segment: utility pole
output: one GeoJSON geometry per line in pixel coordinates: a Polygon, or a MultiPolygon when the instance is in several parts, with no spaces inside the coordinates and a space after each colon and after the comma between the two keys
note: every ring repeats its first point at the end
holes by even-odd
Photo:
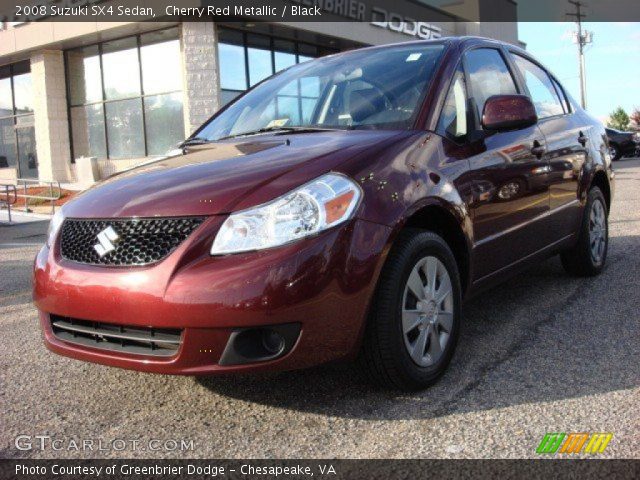
{"type": "Polygon", "coordinates": [[[585,5],[584,3],[576,0],[568,0],[568,2],[576,7],[576,12],[567,13],[567,15],[576,18],[577,30],[573,41],[578,44],[578,52],[580,81],[581,103],[582,108],[586,109],[586,75],[584,51],[584,47],[588,44],[592,42],[592,32],[582,30],[582,20],[587,15],[582,13],[582,9],[585,5]]]}

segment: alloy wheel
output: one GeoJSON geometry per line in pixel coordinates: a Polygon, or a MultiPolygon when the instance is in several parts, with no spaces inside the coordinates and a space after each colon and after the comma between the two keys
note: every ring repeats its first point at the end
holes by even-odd
{"type": "Polygon", "coordinates": [[[597,264],[601,262],[603,258],[605,250],[607,238],[606,215],[605,208],[600,200],[595,200],[592,205],[589,221],[589,237],[592,260],[597,264]]]}
{"type": "Polygon", "coordinates": [[[453,326],[454,300],[451,279],[445,265],[437,258],[433,256],[428,256],[419,260],[412,269],[404,289],[402,304],[402,329],[405,346],[412,360],[421,367],[427,367],[436,363],[443,354],[450,339],[453,326]]]}

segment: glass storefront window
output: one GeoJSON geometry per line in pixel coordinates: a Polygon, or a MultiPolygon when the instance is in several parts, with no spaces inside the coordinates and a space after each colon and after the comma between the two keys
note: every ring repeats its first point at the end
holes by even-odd
{"type": "Polygon", "coordinates": [[[141,36],[141,47],[140,51],[142,70],[143,90],[144,94],[148,95],[165,92],[178,91],[182,90],[180,42],[177,38],[171,39],[170,34],[177,35],[177,30],[172,29],[146,34],[141,36]]]}
{"type": "Polygon", "coordinates": [[[296,64],[295,42],[283,40],[274,40],[274,51],[275,71],[277,72],[287,68],[296,64]]]}
{"type": "Polygon", "coordinates": [[[74,149],[74,153],[76,157],[91,157],[104,158],[107,156],[106,147],[104,108],[102,103],[98,104],[75,107],[71,107],[71,124],[72,138],[74,149]]]}
{"type": "Polygon", "coordinates": [[[70,90],[70,109],[73,157],[90,156],[101,158],[132,158],[164,154],[184,138],[181,54],[177,28],[170,28],[91,46],[66,51],[67,74],[70,90]]]}
{"type": "Polygon", "coordinates": [[[271,42],[269,37],[261,35],[247,34],[247,51],[249,78],[249,85],[252,86],[273,74],[273,68],[271,46],[271,42]]]}
{"type": "Polygon", "coordinates": [[[102,62],[104,85],[104,90],[106,99],[119,99],[136,96],[140,96],[140,76],[138,51],[136,37],[130,37],[128,38],[103,44],[102,51],[102,62]]]}
{"type": "MultiPolygon", "coordinates": [[[[296,41],[277,38],[258,34],[248,33],[228,28],[219,28],[218,59],[220,73],[221,95],[221,104],[225,105],[241,93],[271,75],[294,65],[317,57],[323,54],[337,52],[329,49],[322,51],[316,46],[296,41]]],[[[293,96],[298,94],[293,85],[291,92],[281,92],[293,96]]],[[[298,116],[302,114],[298,104],[298,116]]]]}
{"type": "Polygon", "coordinates": [[[142,115],[142,103],[140,98],[106,103],[105,108],[106,126],[108,142],[108,146],[110,158],[133,158],[145,156],[144,133],[142,115]]]}
{"type": "Polygon", "coordinates": [[[29,113],[33,113],[33,95],[31,75],[30,73],[24,73],[13,77],[14,95],[15,107],[17,115],[29,113]]]}
{"type": "Polygon", "coordinates": [[[247,88],[247,82],[245,64],[245,49],[241,46],[229,44],[219,44],[218,50],[220,65],[220,76],[221,88],[227,90],[243,90],[247,88]]]}
{"type": "Polygon", "coordinates": [[[0,118],[0,168],[16,167],[17,153],[17,139],[15,133],[15,122],[13,118],[0,118]]]}
{"type": "Polygon", "coordinates": [[[151,155],[160,155],[175,147],[174,139],[184,133],[182,124],[172,120],[178,117],[182,119],[183,113],[182,97],[180,93],[173,94],[159,95],[145,98],[145,107],[146,133],[148,153],[151,155]]]}
{"type": "Polygon", "coordinates": [[[25,178],[34,178],[38,176],[38,168],[35,138],[33,107],[34,101],[29,61],[19,63],[6,66],[0,68],[0,168],[16,168],[18,177],[25,178]]]}
{"type": "Polygon", "coordinates": [[[4,117],[6,116],[13,115],[13,105],[12,94],[11,79],[9,75],[7,78],[0,78],[0,117],[4,117]]]}
{"type": "Polygon", "coordinates": [[[27,126],[20,126],[16,129],[19,157],[19,170],[21,177],[30,178],[38,178],[38,172],[37,155],[35,145],[35,133],[34,124],[27,126]]]}
{"type": "Polygon", "coordinates": [[[226,29],[220,29],[219,32],[218,54],[220,65],[225,67],[219,69],[220,73],[220,81],[222,90],[242,91],[246,89],[248,84],[246,65],[246,52],[244,44],[244,34],[238,31],[226,29]]]}
{"type": "Polygon", "coordinates": [[[248,48],[248,58],[250,86],[252,86],[258,83],[262,80],[272,75],[273,71],[270,51],[256,48],[248,48]]]}
{"type": "Polygon", "coordinates": [[[276,72],[280,71],[296,64],[296,55],[291,53],[274,51],[274,55],[275,63],[275,68],[276,72]]]}

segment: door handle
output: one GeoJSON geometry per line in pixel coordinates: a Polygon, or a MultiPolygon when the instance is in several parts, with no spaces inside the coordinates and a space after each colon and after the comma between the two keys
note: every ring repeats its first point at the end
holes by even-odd
{"type": "Polygon", "coordinates": [[[578,142],[584,147],[586,144],[588,140],[588,137],[584,135],[582,131],[580,131],[578,139],[578,142]]]}
{"type": "Polygon", "coordinates": [[[535,140],[531,149],[531,153],[539,159],[543,156],[546,151],[546,147],[539,142],[539,141],[535,140]]]}

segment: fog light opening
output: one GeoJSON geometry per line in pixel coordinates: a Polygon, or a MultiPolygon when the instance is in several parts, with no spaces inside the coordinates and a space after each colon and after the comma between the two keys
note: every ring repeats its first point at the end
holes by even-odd
{"type": "Polygon", "coordinates": [[[297,323],[291,323],[256,327],[252,327],[234,330],[231,334],[219,362],[220,365],[235,365],[268,361],[277,359],[287,354],[294,346],[300,334],[301,325],[297,323]]]}
{"type": "Polygon", "coordinates": [[[283,336],[277,332],[270,330],[263,330],[262,337],[262,344],[265,350],[272,355],[277,355],[281,353],[285,346],[285,340],[283,336]]]}

